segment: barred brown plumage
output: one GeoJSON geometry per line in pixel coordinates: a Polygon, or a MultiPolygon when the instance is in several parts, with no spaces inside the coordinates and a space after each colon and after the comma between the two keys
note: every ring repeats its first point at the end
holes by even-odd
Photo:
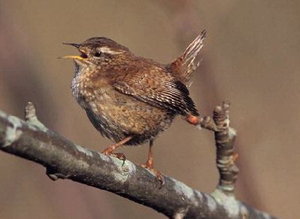
{"type": "Polygon", "coordinates": [[[169,65],[162,65],[150,59],[136,56],[126,47],[121,45],[110,39],[103,37],[93,37],[79,44],[73,43],[65,43],[77,48],[80,52],[80,56],[64,56],[74,60],[75,64],[75,73],[72,83],[72,92],[77,101],[86,112],[88,117],[96,129],[104,136],[117,142],[103,151],[106,155],[114,154],[120,158],[126,157],[119,153],[114,153],[115,149],[123,145],[132,145],[141,144],[145,142],[150,142],[150,146],[148,160],[144,166],[156,173],[158,177],[162,180],[160,173],[153,169],[153,159],[151,149],[153,141],[158,134],[170,126],[175,116],[180,115],[184,116],[189,123],[197,125],[199,114],[192,99],[190,98],[188,89],[185,84],[189,79],[192,73],[199,64],[195,61],[197,55],[202,48],[205,32],[202,32],[188,47],[182,56],[181,56],[169,65]]]}

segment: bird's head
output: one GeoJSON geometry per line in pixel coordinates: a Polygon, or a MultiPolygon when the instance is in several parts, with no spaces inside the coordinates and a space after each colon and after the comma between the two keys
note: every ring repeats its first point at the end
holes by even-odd
{"type": "Polygon", "coordinates": [[[80,53],[79,55],[75,55],[65,56],[61,58],[67,58],[72,59],[80,66],[87,66],[94,65],[100,67],[100,68],[105,65],[109,65],[120,64],[130,53],[129,49],[108,38],[102,37],[93,37],[81,43],[63,43],[66,45],[70,45],[76,47],[80,53]]]}

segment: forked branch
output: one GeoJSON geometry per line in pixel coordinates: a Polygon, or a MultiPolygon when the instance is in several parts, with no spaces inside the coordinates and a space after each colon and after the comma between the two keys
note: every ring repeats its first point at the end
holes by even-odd
{"type": "Polygon", "coordinates": [[[206,117],[201,120],[201,127],[214,131],[217,150],[217,165],[220,175],[219,185],[215,191],[211,194],[202,193],[191,188],[179,181],[170,177],[165,176],[165,183],[162,187],[153,174],[145,169],[138,166],[128,160],[125,161],[124,166],[122,161],[113,157],[109,157],[75,144],[53,131],[48,129],[37,119],[34,106],[30,103],[26,106],[25,121],[0,111],[0,149],[3,151],[43,165],[47,169],[47,174],[52,180],[61,179],[68,179],[101,189],[109,191],[154,209],[172,218],[275,218],[265,213],[257,210],[242,203],[234,198],[234,184],[237,177],[237,168],[234,163],[236,157],[233,151],[233,144],[235,135],[235,131],[229,127],[229,122],[228,111],[229,105],[225,103],[221,106],[216,107],[213,118],[206,117]]]}

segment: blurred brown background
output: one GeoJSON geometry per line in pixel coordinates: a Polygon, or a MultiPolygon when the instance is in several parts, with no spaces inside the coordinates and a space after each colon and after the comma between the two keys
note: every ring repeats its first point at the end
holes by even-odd
{"type": "MultiPolygon", "coordinates": [[[[199,70],[195,73],[191,93],[202,114],[210,114],[214,106],[224,100],[230,100],[232,104],[231,118],[232,124],[238,131],[237,147],[240,154],[239,165],[241,172],[237,185],[237,195],[239,199],[282,218],[295,218],[299,212],[300,194],[300,146],[299,124],[300,111],[299,94],[300,78],[299,72],[300,28],[300,1],[260,0],[247,1],[229,0],[205,1],[162,0],[92,1],[75,1],[1,0],[0,5],[0,109],[12,114],[22,117],[24,104],[30,99],[36,104],[40,119],[49,127],[77,143],[95,150],[101,150],[111,142],[97,133],[71,95],[70,82],[73,75],[73,63],[66,60],[57,60],[58,56],[76,54],[74,49],[62,45],[62,42],[80,42],[92,36],[107,36],[127,46],[138,55],[152,58],[165,64],[177,57],[201,30],[206,28],[208,35],[203,52],[204,59],[199,70]]],[[[161,214],[110,193],[68,181],[60,180],[52,183],[45,174],[45,169],[30,162],[4,153],[0,153],[0,218],[9,219],[46,218],[72,218],[76,219],[105,218],[164,218],[161,214]]],[[[215,154],[212,134],[204,130],[200,131],[190,126],[178,118],[169,130],[156,141],[155,148],[156,167],[166,174],[184,182],[188,185],[203,192],[211,192],[215,187],[218,178],[214,162],[215,154]]],[[[143,163],[146,158],[147,146],[123,149],[129,159],[137,163],[143,163]]]]}

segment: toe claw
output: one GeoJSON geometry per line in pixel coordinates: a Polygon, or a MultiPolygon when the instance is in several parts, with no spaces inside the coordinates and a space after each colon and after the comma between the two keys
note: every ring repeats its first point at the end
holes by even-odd
{"type": "Polygon", "coordinates": [[[122,153],[113,153],[113,155],[117,157],[117,158],[121,160],[126,161],[126,156],[122,153]]]}
{"type": "Polygon", "coordinates": [[[111,156],[110,155],[114,156],[119,159],[123,161],[122,166],[124,165],[126,160],[126,156],[122,153],[114,153],[106,151],[103,151],[102,153],[107,156],[111,156]]]}
{"type": "Polygon", "coordinates": [[[159,188],[160,190],[165,183],[165,179],[163,175],[159,172],[159,174],[157,175],[156,176],[157,181],[158,179],[160,186],[159,188]]]}
{"type": "Polygon", "coordinates": [[[147,164],[141,164],[140,166],[146,169],[148,169],[146,165],[147,164]]]}
{"type": "Polygon", "coordinates": [[[115,153],[112,155],[117,156],[115,157],[123,161],[122,164],[123,167],[124,165],[126,160],[126,156],[122,153],[115,153]]]}
{"type": "Polygon", "coordinates": [[[144,168],[149,170],[150,171],[155,175],[156,179],[159,183],[159,188],[160,190],[165,183],[165,179],[162,173],[159,171],[155,169],[154,169],[152,165],[149,166],[149,163],[147,163],[139,165],[144,168]]]}

